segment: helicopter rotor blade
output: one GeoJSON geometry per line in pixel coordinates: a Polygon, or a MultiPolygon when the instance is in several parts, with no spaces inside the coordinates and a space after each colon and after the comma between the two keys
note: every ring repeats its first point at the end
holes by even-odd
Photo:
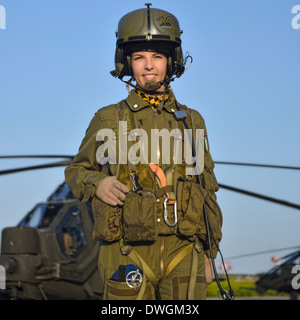
{"type": "Polygon", "coordinates": [[[30,166],[26,167],[22,167],[13,169],[9,169],[0,171],[0,175],[2,175],[14,173],[25,171],[35,170],[37,169],[54,168],[52,167],[66,166],[72,163],[72,161],[70,160],[66,160],[62,161],[50,163],[39,165],[30,166]]]}
{"type": "Polygon", "coordinates": [[[73,159],[74,157],[75,156],[67,155],[7,155],[3,156],[0,156],[0,159],[4,159],[23,158],[64,158],[73,159]]]}
{"type": "Polygon", "coordinates": [[[240,255],[231,257],[228,257],[225,259],[230,260],[242,258],[258,255],[269,253],[283,251],[288,250],[299,249],[300,247],[300,246],[293,246],[295,247],[290,247],[284,248],[274,249],[262,251],[250,253],[240,255]]]}
{"type": "MultiPolygon", "coordinates": [[[[4,156],[0,156],[0,159],[19,158],[67,158],[71,160],[67,160],[51,163],[46,164],[31,166],[4,170],[0,171],[0,175],[10,174],[13,173],[32,170],[49,168],[61,166],[65,166],[70,165],[74,156],[68,155],[8,155],[4,156]]],[[[254,197],[296,209],[300,210],[300,205],[283,200],[274,198],[264,195],[256,193],[246,190],[230,186],[222,184],[219,184],[219,187],[235,192],[254,197]]],[[[300,167],[285,166],[273,165],[262,164],[246,163],[235,162],[215,161],[216,164],[225,164],[234,165],[251,166],[264,167],[285,169],[289,169],[300,170],[300,167]]]]}
{"type": "MultiPolygon", "coordinates": [[[[275,165],[269,164],[249,163],[238,162],[222,161],[214,161],[215,164],[217,164],[242,166],[261,167],[279,169],[283,169],[300,170],[300,167],[294,166],[275,165]]],[[[5,156],[0,156],[0,159],[19,158],[65,158],[72,159],[75,157],[72,155],[3,155],[5,156]]]]}
{"type": "Polygon", "coordinates": [[[292,166],[275,165],[265,164],[250,163],[234,162],[218,161],[214,161],[215,164],[233,165],[242,166],[262,167],[267,168],[282,169],[299,170],[300,170],[300,167],[292,166]]]}
{"type": "Polygon", "coordinates": [[[256,193],[246,190],[230,186],[222,184],[219,184],[219,187],[222,188],[232,191],[236,192],[250,196],[258,198],[264,200],[276,203],[282,205],[290,207],[296,209],[300,210],[300,206],[299,204],[291,203],[287,201],[278,199],[264,195],[256,193]]]}

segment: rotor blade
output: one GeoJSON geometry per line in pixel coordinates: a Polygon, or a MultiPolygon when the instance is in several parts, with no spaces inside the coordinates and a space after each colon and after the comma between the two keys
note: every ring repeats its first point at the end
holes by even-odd
{"type": "Polygon", "coordinates": [[[262,199],[268,201],[276,203],[282,205],[290,207],[296,209],[300,210],[300,205],[288,202],[287,201],[274,198],[260,194],[237,188],[222,184],[219,184],[220,187],[225,189],[243,194],[254,197],[262,199]]]}
{"type": "Polygon", "coordinates": [[[214,163],[218,164],[233,165],[246,166],[263,167],[270,168],[283,169],[300,170],[300,167],[292,166],[273,165],[265,164],[246,163],[236,162],[232,162],[218,161],[214,161],[214,163]]]}
{"type": "MultiPolygon", "coordinates": [[[[261,199],[279,204],[290,207],[300,210],[300,205],[292,203],[282,200],[263,195],[245,190],[225,185],[219,184],[220,187],[229,190],[247,195],[261,199]]],[[[63,161],[41,165],[38,165],[13,169],[9,169],[0,171],[0,175],[2,175],[25,171],[55,167],[68,165],[72,162],[70,161],[63,161]]],[[[6,156],[0,156],[0,159],[17,158],[66,158],[73,159],[75,156],[65,155],[10,155],[6,156]]],[[[245,163],[231,162],[215,161],[215,163],[220,164],[240,165],[245,166],[253,166],[266,167],[288,169],[295,169],[299,171],[300,167],[283,166],[260,164],[245,163]]]]}
{"type": "MultiPolygon", "coordinates": [[[[214,163],[218,164],[231,165],[246,166],[263,167],[272,168],[285,169],[300,170],[300,167],[292,166],[275,165],[265,164],[250,163],[234,162],[218,161],[214,161],[214,163]]],[[[67,155],[8,155],[6,156],[0,156],[0,159],[19,158],[66,158],[73,159],[74,157],[75,156],[67,155]]]]}
{"type": "Polygon", "coordinates": [[[14,173],[24,171],[28,171],[32,170],[49,168],[54,167],[62,166],[66,166],[72,163],[72,161],[70,160],[64,160],[66,161],[62,161],[51,163],[31,166],[18,168],[14,169],[9,169],[0,171],[0,175],[2,175],[14,173]]]}
{"type": "Polygon", "coordinates": [[[257,252],[245,254],[226,258],[227,260],[231,260],[241,258],[253,256],[258,255],[274,252],[278,252],[280,251],[296,249],[300,248],[300,246],[296,246],[294,247],[282,248],[278,249],[268,250],[257,252]]]}
{"type": "Polygon", "coordinates": [[[64,158],[73,159],[74,157],[75,156],[67,155],[8,155],[4,156],[0,156],[0,159],[4,159],[21,158],[64,158]]]}

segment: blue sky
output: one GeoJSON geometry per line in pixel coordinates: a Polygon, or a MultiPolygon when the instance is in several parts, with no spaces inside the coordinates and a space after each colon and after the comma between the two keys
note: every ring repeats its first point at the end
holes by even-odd
{"type": "MultiPolygon", "coordinates": [[[[193,58],[193,63],[186,73],[171,85],[178,100],[201,113],[206,122],[212,156],[217,161],[231,161],[300,166],[300,132],[299,128],[300,110],[300,29],[292,28],[292,7],[300,4],[300,0],[258,1],[223,0],[209,1],[195,1],[161,0],[153,3],[153,7],[169,11],[180,20],[184,52],[188,51],[193,58]]],[[[75,1],[0,0],[0,5],[6,8],[6,29],[0,29],[0,119],[1,155],[28,154],[66,154],[75,155],[91,118],[98,108],[114,103],[127,96],[125,85],[108,73],[114,68],[115,33],[119,19],[129,11],[144,7],[144,1],[117,1],[105,2],[97,0],[75,1]]],[[[220,189],[217,196],[224,215],[223,236],[221,247],[224,259],[230,261],[233,273],[254,273],[266,271],[272,266],[271,256],[285,256],[289,251],[279,252],[239,259],[226,259],[243,254],[300,245],[300,211],[220,189]]],[[[43,201],[64,179],[64,168],[55,168],[14,174],[0,177],[0,230],[7,226],[15,225],[37,202],[43,201]]],[[[218,182],[300,204],[300,171],[217,165],[215,169],[218,182]]],[[[43,163],[46,161],[26,160],[0,160],[0,169],[43,163]]]]}

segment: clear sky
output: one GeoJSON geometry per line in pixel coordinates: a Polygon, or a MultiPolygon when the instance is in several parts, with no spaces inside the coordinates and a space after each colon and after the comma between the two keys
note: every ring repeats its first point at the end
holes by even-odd
{"type": "MultiPolygon", "coordinates": [[[[292,19],[300,24],[300,19],[292,11],[293,6],[300,5],[300,0],[254,0],[250,1],[232,0],[198,1],[161,0],[153,2],[153,7],[169,11],[180,20],[184,52],[188,51],[193,58],[193,63],[186,73],[171,85],[179,102],[199,111],[205,119],[208,132],[211,153],[215,161],[230,161],[300,166],[300,30],[292,26],[292,19]]],[[[0,29],[0,155],[33,154],[66,154],[75,155],[91,118],[98,108],[114,103],[128,96],[124,84],[111,76],[109,72],[114,69],[115,33],[119,19],[128,12],[144,7],[144,1],[54,0],[0,0],[0,5],[6,10],[6,29],[0,29]]],[[[237,259],[228,259],[243,254],[300,245],[300,211],[221,189],[217,194],[224,215],[223,234],[221,249],[225,260],[230,260],[232,273],[254,273],[267,271],[272,266],[271,257],[285,255],[291,251],[285,251],[237,259]]],[[[0,230],[7,226],[14,226],[37,202],[45,201],[47,197],[64,179],[64,167],[0,176],[0,230]]],[[[241,188],[291,202],[300,204],[300,171],[231,166],[216,164],[215,172],[219,183],[241,188]]],[[[0,170],[16,167],[42,163],[48,160],[0,160],[0,170]]]]}

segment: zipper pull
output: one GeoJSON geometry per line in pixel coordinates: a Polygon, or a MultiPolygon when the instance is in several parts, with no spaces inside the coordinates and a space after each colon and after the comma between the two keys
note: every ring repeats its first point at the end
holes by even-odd
{"type": "Polygon", "coordinates": [[[157,114],[157,111],[155,107],[153,107],[153,118],[156,118],[157,114]]]}

